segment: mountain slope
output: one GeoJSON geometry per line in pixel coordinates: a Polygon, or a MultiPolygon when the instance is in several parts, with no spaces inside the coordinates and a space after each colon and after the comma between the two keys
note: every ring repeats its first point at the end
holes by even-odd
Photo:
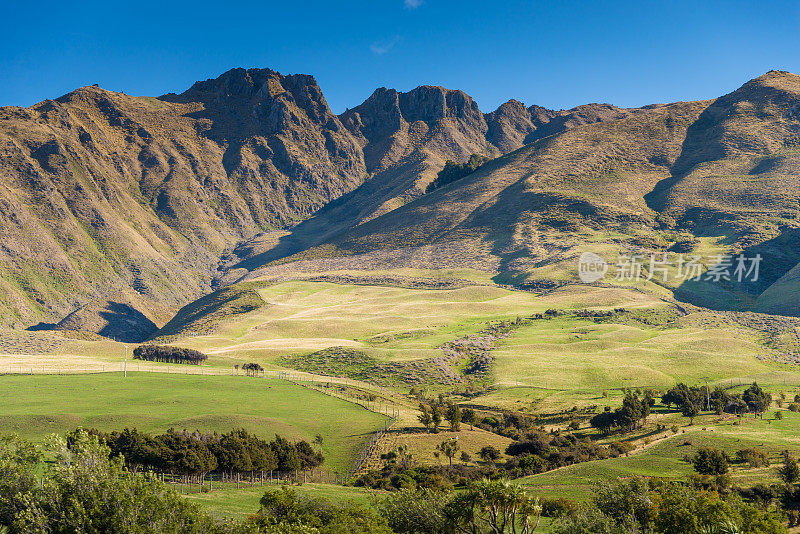
{"type": "Polygon", "coordinates": [[[359,141],[363,148],[366,166],[372,177],[355,191],[334,201],[287,233],[274,233],[261,235],[240,246],[235,252],[241,261],[228,266],[237,272],[302,251],[398,208],[420,197],[448,160],[463,162],[473,153],[495,158],[536,140],[587,124],[619,119],[640,111],[619,109],[608,104],[588,104],[568,110],[553,111],[537,106],[526,107],[516,100],[509,101],[491,113],[483,114],[471,97],[460,91],[431,86],[421,86],[406,93],[384,88],[378,89],[362,104],[342,114],[340,119],[359,141]]]}
{"type": "MultiPolygon", "coordinates": [[[[357,268],[362,264],[376,269],[427,264],[442,268],[473,267],[500,274],[502,280],[523,282],[549,276],[575,278],[573,261],[582,250],[632,251],[664,251],[658,243],[674,241],[680,232],[722,243],[714,250],[765,255],[765,267],[758,283],[747,287],[728,287],[724,291],[770,295],[769,286],[785,276],[781,284],[796,283],[797,275],[787,274],[800,259],[792,250],[798,248],[800,181],[800,76],[774,70],[717,100],[649,106],[600,123],[587,123],[538,140],[489,163],[467,177],[339,235],[316,248],[251,271],[250,278],[296,269],[312,270],[322,265],[335,265],[338,269],[357,268]]],[[[760,307],[776,312],[791,309],[772,298],[760,307]]],[[[686,286],[682,296],[697,289],[686,286]]]]}
{"type": "Polygon", "coordinates": [[[236,243],[269,227],[282,226],[306,217],[331,200],[359,186],[367,176],[359,144],[329,109],[315,80],[308,76],[284,76],[266,69],[234,69],[217,79],[198,83],[183,94],[159,98],[135,97],[85,86],[63,97],[28,108],[0,107],[0,272],[0,322],[17,326],[57,319],[93,300],[130,304],[156,322],[163,322],[175,307],[207,292],[221,254],[236,243]]]}

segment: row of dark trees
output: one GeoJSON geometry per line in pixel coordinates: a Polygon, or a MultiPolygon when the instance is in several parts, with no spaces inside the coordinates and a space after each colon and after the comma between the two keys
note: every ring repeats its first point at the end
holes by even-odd
{"type": "Polygon", "coordinates": [[[241,429],[222,434],[180,431],[172,429],[161,435],[152,435],[133,429],[126,429],[120,432],[105,433],[90,429],[90,434],[95,435],[110,448],[112,456],[124,456],[127,466],[135,471],[144,470],[183,475],[205,475],[211,472],[220,472],[229,474],[274,471],[291,471],[311,469],[322,464],[325,459],[321,451],[317,451],[306,441],[291,442],[278,435],[269,443],[241,429]]]}
{"type": "Polygon", "coordinates": [[[256,363],[246,363],[241,366],[241,369],[245,371],[247,376],[257,376],[265,370],[260,364],[256,363]]]}
{"type": "Polygon", "coordinates": [[[132,351],[134,359],[165,363],[184,364],[198,365],[206,361],[208,356],[196,350],[185,348],[169,346],[151,345],[141,345],[132,351]]]}
{"type": "Polygon", "coordinates": [[[772,402],[772,395],[764,390],[755,382],[741,394],[733,394],[718,386],[712,391],[709,387],[697,386],[688,386],[682,383],[678,384],[665,392],[661,399],[663,404],[670,406],[674,405],[683,412],[685,416],[692,418],[701,410],[715,411],[717,414],[728,413],[739,415],[746,413],[752,413],[763,418],[763,413],[768,409],[772,402]]]}

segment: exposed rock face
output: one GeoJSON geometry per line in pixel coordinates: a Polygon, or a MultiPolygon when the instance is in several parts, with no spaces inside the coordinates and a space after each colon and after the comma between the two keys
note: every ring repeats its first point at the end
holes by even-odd
{"type": "Polygon", "coordinates": [[[621,119],[641,109],[623,109],[607,104],[589,104],[566,110],[555,111],[534,105],[527,108],[520,101],[510,100],[493,112],[485,115],[489,127],[488,140],[504,153],[510,152],[535,141],[570,129],[593,123],[621,119]]]}
{"type": "Polygon", "coordinates": [[[360,145],[329,108],[312,76],[284,76],[266,69],[234,69],[213,80],[198,83],[181,95],[170,94],[160,98],[134,97],[93,87],[83,87],[54,101],[48,100],[30,108],[0,107],[0,324],[26,326],[41,320],[54,321],[92,301],[119,297],[156,322],[164,322],[178,306],[208,291],[220,256],[234,244],[268,228],[284,226],[309,216],[328,202],[358,187],[368,177],[360,145]]]}
{"type": "Polygon", "coordinates": [[[341,122],[360,142],[371,178],[348,196],[328,205],[280,239],[262,235],[241,246],[236,252],[241,262],[232,261],[230,266],[250,268],[300,251],[392,211],[422,196],[448,159],[463,163],[473,154],[495,157],[517,150],[524,145],[557,133],[591,123],[620,119],[634,112],[605,104],[591,104],[568,110],[553,111],[537,106],[527,107],[513,99],[489,114],[481,113],[475,101],[464,92],[433,86],[421,86],[406,93],[384,88],[377,89],[365,102],[341,115],[341,122]]]}
{"type": "Polygon", "coordinates": [[[435,86],[421,86],[404,94],[393,89],[379,88],[361,105],[341,115],[342,123],[362,141],[369,171],[379,173],[398,163],[403,158],[426,148],[449,159],[461,159],[477,152],[499,153],[485,138],[487,126],[483,116],[474,100],[463,92],[435,86]]]}

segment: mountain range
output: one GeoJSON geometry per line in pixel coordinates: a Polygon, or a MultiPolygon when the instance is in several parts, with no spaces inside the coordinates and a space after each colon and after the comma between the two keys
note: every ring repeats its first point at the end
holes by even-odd
{"type": "Polygon", "coordinates": [[[409,268],[476,269],[493,273],[497,282],[535,288],[574,280],[573,260],[583,250],[658,252],[703,249],[764,256],[762,277],[755,284],[714,286],[687,283],[667,288],[679,299],[714,307],[800,315],[800,76],[774,70],[717,99],[623,109],[607,104],[588,104],[568,110],[553,110],[512,100],[485,114],[466,92],[425,85],[404,93],[381,87],[361,104],[337,116],[331,110],[313,76],[284,75],[268,69],[233,69],[214,79],[198,82],[183,93],[140,98],[89,86],[27,108],[0,107],[0,325],[16,328],[70,328],[133,340],[145,339],[171,318],[180,307],[216,289],[241,280],[326,271],[409,268]],[[475,153],[489,160],[464,178],[426,192],[448,160],[462,164],[475,153]]]}

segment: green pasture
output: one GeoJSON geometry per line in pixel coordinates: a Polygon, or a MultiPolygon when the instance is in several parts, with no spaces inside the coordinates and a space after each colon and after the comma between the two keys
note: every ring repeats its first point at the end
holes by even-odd
{"type": "Polygon", "coordinates": [[[313,440],[317,433],[322,435],[326,469],[344,471],[351,467],[356,455],[372,433],[383,426],[385,418],[354,404],[283,381],[231,376],[201,376],[129,372],[126,379],[119,373],[72,375],[0,375],[0,433],[17,433],[26,438],[37,441],[52,433],[65,433],[80,426],[108,431],[134,427],[146,432],[163,432],[170,428],[222,432],[237,428],[244,428],[266,439],[272,439],[276,433],[291,439],[313,440]]]}
{"type": "MultiPolygon", "coordinates": [[[[196,503],[211,515],[221,518],[227,517],[240,519],[259,510],[259,501],[266,491],[280,489],[279,485],[236,489],[214,490],[208,493],[193,493],[185,497],[196,503]]],[[[370,489],[324,484],[306,483],[291,486],[292,490],[302,497],[313,499],[324,499],[339,503],[350,502],[361,505],[370,505],[372,498],[381,493],[370,489]]]]}
{"type": "Polygon", "coordinates": [[[684,460],[684,456],[691,456],[701,447],[713,447],[726,451],[733,459],[737,450],[754,447],[762,449],[768,453],[772,466],[752,469],[745,464],[733,463],[731,473],[734,483],[745,486],[760,483],[779,483],[777,469],[781,451],[790,450],[796,455],[800,450],[800,414],[784,411],[784,420],[773,420],[771,411],[763,420],[749,417],[727,419],[721,422],[716,416],[707,415],[696,419],[694,426],[688,426],[687,419],[682,421],[677,434],[668,429],[651,435],[652,444],[625,456],[576,464],[537,475],[524,478],[519,481],[536,493],[545,496],[585,500],[591,496],[593,486],[602,481],[637,476],[675,479],[683,477],[693,472],[692,466],[684,460]]]}

